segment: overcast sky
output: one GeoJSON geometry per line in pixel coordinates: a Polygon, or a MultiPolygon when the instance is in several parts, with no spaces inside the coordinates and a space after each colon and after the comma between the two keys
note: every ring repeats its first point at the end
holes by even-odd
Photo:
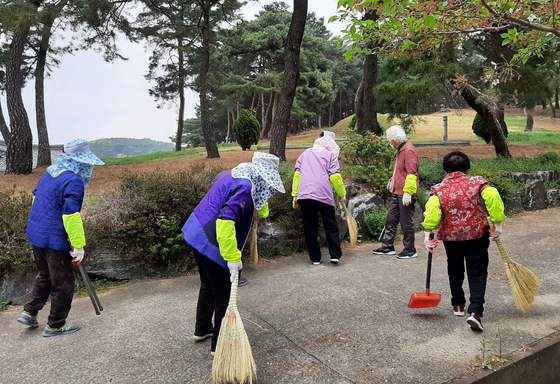
{"type": "MultiPolygon", "coordinates": [[[[45,82],[45,98],[48,128],[51,144],[60,144],[76,137],[91,139],[114,137],[152,138],[157,140],[168,141],[175,128],[177,109],[175,105],[169,105],[157,110],[155,100],[148,95],[149,82],[143,77],[146,73],[149,53],[142,44],[133,44],[123,38],[119,42],[120,52],[130,60],[106,63],[99,54],[91,51],[83,51],[71,56],[63,56],[60,65],[45,82]]],[[[337,0],[309,0],[309,12],[313,12],[327,22],[329,17],[336,14],[337,0]]],[[[36,143],[33,81],[24,90],[24,99],[36,143]]],[[[245,18],[250,19],[266,4],[274,2],[272,0],[250,1],[242,10],[245,18]]],[[[193,117],[198,95],[188,90],[186,104],[186,117],[193,117]]],[[[327,27],[334,33],[339,33],[343,26],[336,23],[327,23],[327,27]]],[[[5,101],[5,94],[2,100],[6,116],[5,101]]]]}

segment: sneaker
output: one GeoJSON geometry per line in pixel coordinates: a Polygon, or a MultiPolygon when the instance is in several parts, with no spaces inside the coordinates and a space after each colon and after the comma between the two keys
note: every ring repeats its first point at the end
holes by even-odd
{"type": "Polygon", "coordinates": [[[417,257],[417,253],[416,251],[412,251],[404,250],[398,254],[397,257],[399,259],[410,259],[415,258],[417,257]]]}
{"type": "Polygon", "coordinates": [[[210,354],[213,358],[215,355],[215,351],[211,351],[210,354]]]}
{"type": "Polygon", "coordinates": [[[38,327],[39,325],[36,316],[32,316],[32,315],[25,311],[24,310],[16,320],[18,322],[28,327],[33,329],[38,327]]]}
{"type": "Polygon", "coordinates": [[[378,248],[373,250],[372,249],[372,253],[378,255],[395,255],[396,253],[394,246],[382,246],[378,248]]]}
{"type": "Polygon", "coordinates": [[[193,337],[193,341],[196,342],[201,342],[212,337],[213,337],[213,332],[209,332],[201,335],[194,334],[193,337]]]}
{"type": "Polygon", "coordinates": [[[249,283],[248,279],[244,277],[240,277],[238,281],[238,287],[242,287],[248,284],[249,283]]]}
{"type": "Polygon", "coordinates": [[[340,258],[331,258],[330,261],[333,264],[339,264],[340,262],[340,258]]]}
{"type": "Polygon", "coordinates": [[[312,262],[312,265],[319,265],[322,263],[319,261],[315,262],[312,262]]]}
{"type": "Polygon", "coordinates": [[[48,325],[45,328],[42,335],[44,337],[51,337],[62,336],[72,334],[80,330],[80,327],[76,326],[73,326],[66,324],[65,325],[59,328],[53,328],[48,325]]]}
{"type": "Polygon", "coordinates": [[[453,306],[453,314],[456,316],[462,317],[465,316],[465,309],[464,305],[460,305],[462,306],[453,306]]]}
{"type": "Polygon", "coordinates": [[[482,324],[480,315],[476,313],[472,313],[468,318],[466,321],[473,331],[478,332],[483,332],[484,329],[482,324]]]}

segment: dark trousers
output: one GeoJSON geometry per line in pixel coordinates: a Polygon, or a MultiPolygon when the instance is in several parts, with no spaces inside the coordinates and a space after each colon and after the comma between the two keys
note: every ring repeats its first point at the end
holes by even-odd
{"type": "Polygon", "coordinates": [[[389,200],[388,213],[382,242],[384,246],[393,246],[397,231],[397,226],[400,223],[403,234],[403,241],[404,249],[408,251],[415,251],[414,238],[415,234],[414,229],[413,218],[415,210],[414,206],[416,201],[414,196],[410,205],[404,206],[402,202],[402,196],[393,195],[389,200]]]}
{"type": "Polygon", "coordinates": [[[470,294],[470,304],[468,308],[468,313],[477,313],[482,316],[484,308],[484,300],[487,281],[487,273],[489,260],[488,256],[489,240],[488,235],[482,238],[464,241],[443,241],[447,255],[449,280],[452,297],[452,306],[461,306],[466,304],[465,295],[462,286],[464,281],[465,263],[467,272],[470,294]]]}
{"type": "Polygon", "coordinates": [[[297,201],[301,208],[303,219],[305,241],[311,261],[316,262],[321,261],[321,253],[320,246],[318,242],[318,236],[319,214],[322,218],[323,224],[325,231],[330,257],[336,259],[340,259],[342,255],[340,244],[339,232],[334,207],[330,205],[314,200],[308,199],[302,199],[297,201]]]}
{"type": "Polygon", "coordinates": [[[33,284],[32,291],[32,300],[24,305],[24,310],[35,316],[43,308],[50,296],[51,302],[50,313],[48,319],[48,325],[53,328],[58,328],[65,325],[66,319],[70,310],[74,291],[74,274],[71,255],[67,252],[59,251],[43,248],[33,247],[34,258],[38,269],[38,273],[33,284]]]}
{"type": "Polygon", "coordinates": [[[211,349],[215,350],[222,321],[228,305],[231,287],[229,271],[201,254],[195,251],[195,258],[198,266],[201,283],[198,300],[196,316],[195,335],[204,335],[209,333],[213,333],[211,349]]]}

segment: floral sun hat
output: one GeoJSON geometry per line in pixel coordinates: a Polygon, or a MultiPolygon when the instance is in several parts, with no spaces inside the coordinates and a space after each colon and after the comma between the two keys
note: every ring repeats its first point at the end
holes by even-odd
{"type": "Polygon", "coordinates": [[[104,165],[105,163],[94,154],[91,150],[87,141],[83,139],[76,139],[69,142],[64,145],[64,154],[69,158],[79,163],[87,164],[92,165],[104,165]]]}
{"type": "Polygon", "coordinates": [[[255,152],[251,163],[242,163],[232,169],[231,173],[233,178],[242,178],[250,180],[252,184],[252,189],[251,193],[256,210],[261,210],[272,195],[274,191],[285,193],[285,189],[278,170],[279,160],[277,156],[261,152],[255,152]]]}

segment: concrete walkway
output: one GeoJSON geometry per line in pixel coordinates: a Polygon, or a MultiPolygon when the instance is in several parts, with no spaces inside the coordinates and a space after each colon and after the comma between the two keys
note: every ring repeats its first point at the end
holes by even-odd
{"type": "MultiPolygon", "coordinates": [[[[250,284],[240,290],[240,309],[253,349],[258,368],[259,383],[279,384],[284,383],[442,383],[469,372],[476,356],[480,356],[482,336],[472,333],[463,320],[452,316],[443,249],[438,249],[435,259],[432,288],[443,293],[442,305],[436,310],[411,311],[406,306],[410,293],[423,288],[426,257],[423,252],[415,261],[370,255],[371,243],[347,252],[341,266],[310,266],[303,255],[263,262],[256,270],[249,271],[250,284]]],[[[43,339],[39,330],[27,331],[14,321],[20,308],[12,308],[0,314],[0,383],[208,383],[211,366],[208,343],[194,345],[191,341],[199,277],[192,275],[187,277],[136,282],[114,289],[100,296],[106,308],[102,316],[96,317],[87,298],[76,299],[69,319],[84,328],[77,334],[57,339],[43,339]]],[[[544,282],[533,312],[522,315],[514,307],[501,262],[493,245],[485,319],[485,339],[493,341],[500,327],[504,351],[513,351],[560,328],[559,234],[560,208],[516,216],[507,223],[504,241],[514,258],[533,267],[544,282]]],[[[47,314],[44,310],[39,319],[43,325],[47,314]]],[[[421,233],[416,239],[421,245],[421,233]]]]}

